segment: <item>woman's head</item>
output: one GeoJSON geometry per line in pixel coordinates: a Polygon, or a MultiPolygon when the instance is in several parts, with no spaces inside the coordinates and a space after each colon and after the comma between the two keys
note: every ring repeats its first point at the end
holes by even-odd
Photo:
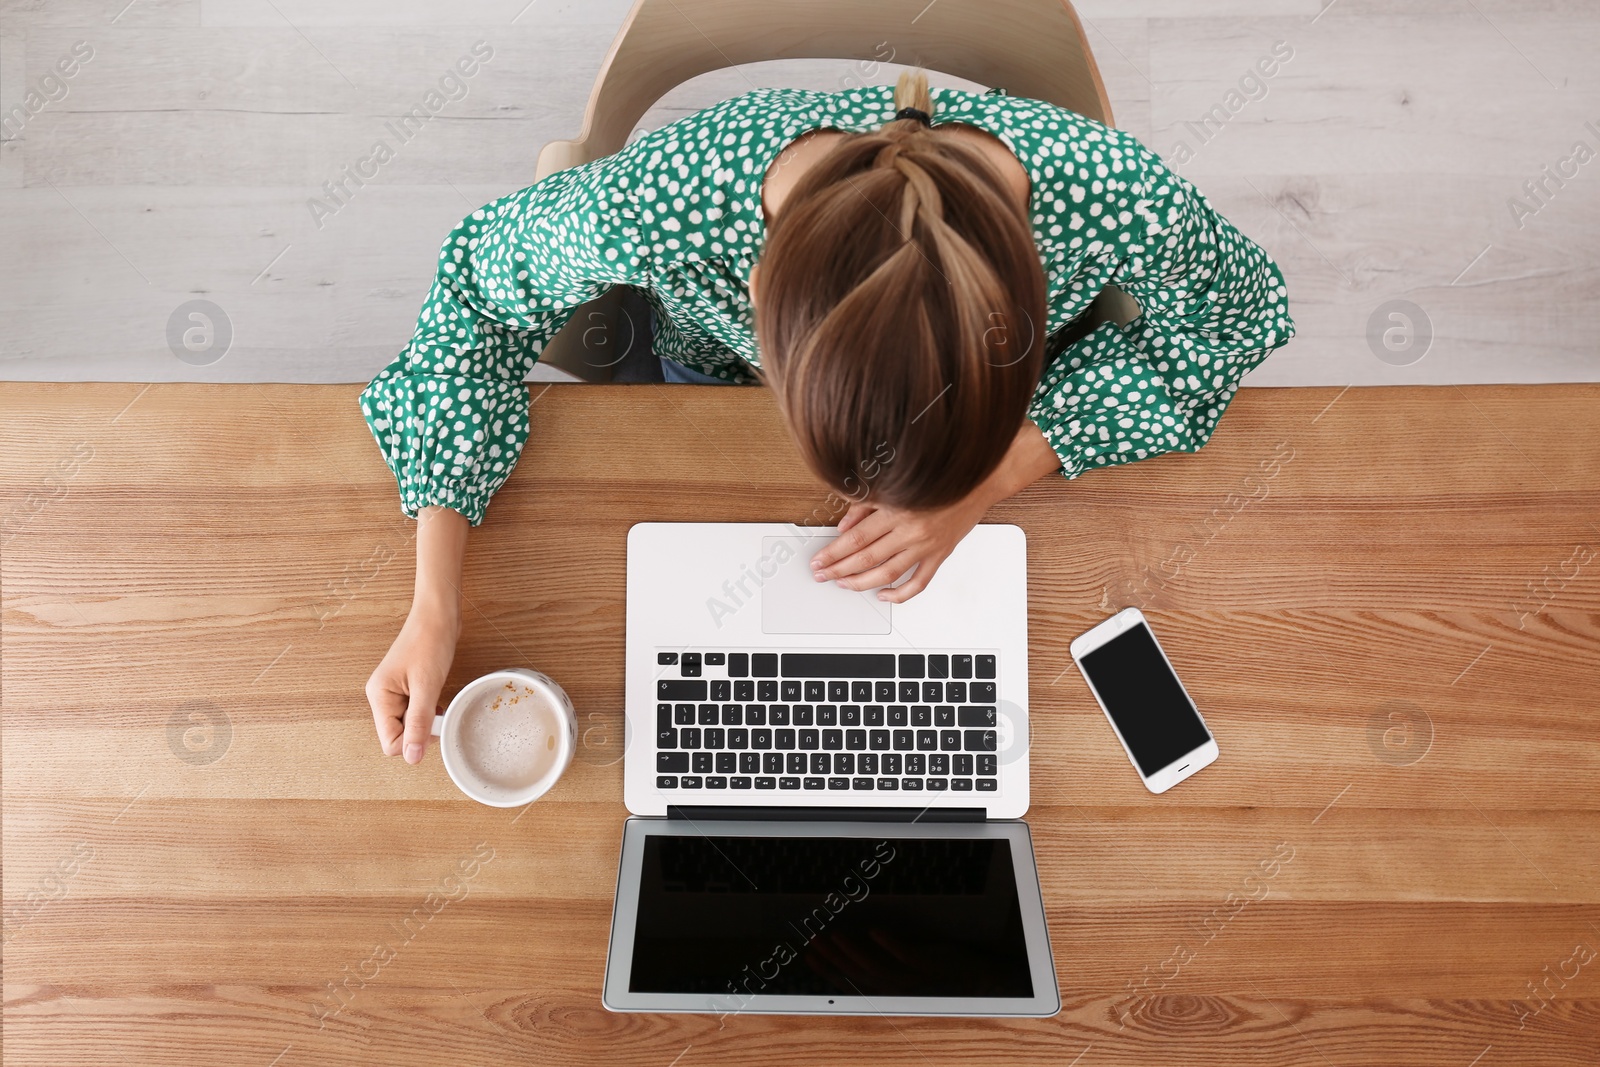
{"type": "MultiPolygon", "coordinates": [[[[949,504],[969,494],[998,464],[1020,428],[1042,369],[1045,280],[1027,215],[1001,174],[977,149],[907,118],[867,133],[848,135],[798,179],[769,228],[760,267],[756,320],[763,370],[808,465],[830,486],[859,499],[864,483],[875,501],[898,507],[923,508],[949,504]]],[[[931,111],[925,76],[905,74],[896,89],[895,107],[931,111]]]]}

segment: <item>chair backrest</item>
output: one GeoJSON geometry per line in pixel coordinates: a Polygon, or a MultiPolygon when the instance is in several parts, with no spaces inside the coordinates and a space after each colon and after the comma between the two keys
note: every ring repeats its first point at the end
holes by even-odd
{"type": "Polygon", "coordinates": [[[1112,111],[1099,73],[1070,0],[784,0],[779,4],[738,0],[638,0],[618,33],[595,81],[578,138],[548,143],[539,155],[538,178],[621,150],[644,113],[670,90],[701,74],[742,64],[781,59],[852,59],[870,63],[891,62],[938,71],[1019,96],[1045,100],[1112,126],[1112,111]]]}
{"type": "MultiPolygon", "coordinates": [[[[547,143],[538,157],[537,178],[620,151],[648,109],[675,87],[701,74],[743,64],[782,59],[852,59],[875,65],[888,62],[942,72],[1019,96],[1044,100],[1112,126],[1110,101],[1070,0],[789,0],[763,4],[752,0],[637,0],[616,36],[596,78],[578,138],[547,143]]],[[[616,324],[620,303],[615,292],[585,305],[546,347],[541,362],[590,381],[606,381],[618,360],[615,338],[640,332],[616,324]]],[[[1094,320],[1129,321],[1138,309],[1131,299],[1109,287],[1096,304],[1094,320]]]]}

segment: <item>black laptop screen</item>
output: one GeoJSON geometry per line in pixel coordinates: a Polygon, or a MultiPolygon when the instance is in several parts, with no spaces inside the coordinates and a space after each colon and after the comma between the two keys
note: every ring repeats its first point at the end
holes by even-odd
{"type": "Polygon", "coordinates": [[[645,839],[630,984],[631,992],[714,994],[743,1000],[753,995],[784,995],[1025,998],[1033,996],[1010,843],[1004,839],[724,837],[650,835],[645,839]]]}

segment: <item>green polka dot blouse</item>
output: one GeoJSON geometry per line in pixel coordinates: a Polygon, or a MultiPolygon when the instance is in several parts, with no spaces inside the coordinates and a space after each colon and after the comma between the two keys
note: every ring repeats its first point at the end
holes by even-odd
{"type": "MultiPolygon", "coordinates": [[[[361,393],[361,409],[398,483],[405,514],[430,505],[451,506],[479,525],[492,495],[510,475],[528,435],[530,399],[524,382],[546,344],[578,306],[620,283],[644,289],[658,315],[655,351],[712,376],[743,384],[760,365],[747,279],[765,241],[760,192],[765,172],[781,150],[804,132],[825,127],[854,132],[877,128],[894,115],[891,87],[831,92],[760,88],[665,125],[609,157],[557,173],[470,213],[448,236],[411,342],[361,393]]],[[[1294,335],[1282,273],[1266,253],[1217,214],[1198,191],[1131,136],[1050,104],[1023,98],[934,89],[934,123],[967,123],[996,135],[1015,153],[1031,178],[1031,220],[1047,281],[1049,335],[1073,320],[1112,281],[1138,301],[1142,314],[1126,326],[1107,323],[1069,345],[1057,345],[1028,412],[1059,456],[1064,476],[1173,451],[1196,451],[1206,442],[1245,374],[1294,335]]]]}

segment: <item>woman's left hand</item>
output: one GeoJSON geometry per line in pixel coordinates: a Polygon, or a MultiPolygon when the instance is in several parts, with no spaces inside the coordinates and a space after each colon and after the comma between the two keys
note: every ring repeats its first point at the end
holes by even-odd
{"type": "Polygon", "coordinates": [[[839,524],[840,535],[812,559],[813,574],[817,581],[835,580],[842,586],[855,591],[887,586],[914,569],[912,577],[898,587],[881,589],[877,599],[900,604],[922,591],[954,548],[980,520],[991,504],[981,490],[945,508],[911,511],[862,502],[852,504],[839,524]]]}

